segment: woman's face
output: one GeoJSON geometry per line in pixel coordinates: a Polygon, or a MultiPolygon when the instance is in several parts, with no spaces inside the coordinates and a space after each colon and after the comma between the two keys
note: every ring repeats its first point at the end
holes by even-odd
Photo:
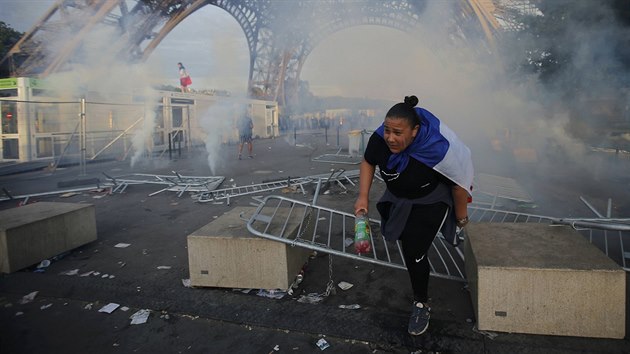
{"type": "Polygon", "coordinates": [[[386,117],[384,123],[384,139],[392,153],[399,153],[406,149],[413,141],[417,133],[419,126],[415,125],[414,127],[405,119],[394,117],[386,117]]]}

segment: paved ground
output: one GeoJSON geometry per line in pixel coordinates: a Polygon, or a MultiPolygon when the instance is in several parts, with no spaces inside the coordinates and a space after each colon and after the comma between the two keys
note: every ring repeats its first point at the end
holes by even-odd
{"type": "MultiPolygon", "coordinates": [[[[149,197],[159,186],[129,186],[124,194],[105,195],[95,192],[85,192],[69,197],[34,197],[29,201],[51,201],[95,204],[99,240],[74,250],[55,261],[41,274],[32,268],[0,276],[0,353],[299,353],[320,352],[317,342],[322,338],[331,346],[323,351],[332,353],[630,353],[630,341],[499,333],[476,332],[471,300],[465,284],[436,278],[431,280],[430,292],[433,315],[428,332],[420,337],[410,337],[405,331],[412,298],[406,272],[321,254],[310,259],[305,269],[304,280],[294,294],[275,299],[229,289],[185,287],[182,280],[189,278],[186,236],[236,206],[250,205],[253,201],[250,197],[233,198],[230,204],[196,203],[187,195],[178,198],[175,193],[165,192],[149,197]],[[298,303],[299,294],[324,293],[331,278],[334,284],[345,281],[355,285],[347,291],[336,288],[318,304],[298,303]],[[129,317],[140,309],[151,310],[146,324],[131,325],[129,317]],[[130,308],[126,311],[120,308],[109,314],[97,311],[111,302],[130,308]],[[81,274],[92,271],[101,274],[82,277],[61,274],[75,269],[81,274]],[[19,304],[23,296],[38,291],[32,303],[19,304]],[[358,303],[362,308],[353,310],[338,307],[358,303]],[[120,242],[132,244],[126,248],[113,247],[120,242]]],[[[251,184],[279,178],[329,173],[333,168],[357,169],[358,165],[337,165],[310,161],[313,157],[337,151],[337,145],[325,145],[323,135],[301,135],[298,147],[282,139],[255,141],[255,159],[236,160],[236,146],[224,146],[212,153],[223,158],[214,174],[227,177],[222,186],[251,184]]],[[[204,153],[193,151],[176,160],[160,159],[146,160],[131,168],[128,162],[107,161],[87,165],[87,176],[79,176],[79,166],[69,166],[54,172],[39,169],[0,176],[0,185],[14,195],[51,191],[69,182],[93,178],[105,180],[102,174],[117,175],[133,172],[169,174],[174,170],[184,175],[212,175],[204,153]]],[[[608,192],[598,183],[583,194],[564,188],[546,189],[541,193],[531,191],[542,202],[538,210],[567,210],[568,214],[584,212],[577,199],[582,194],[600,205],[608,192]]],[[[349,186],[347,193],[339,188],[319,197],[319,204],[351,212],[357,189],[349,186]]],[[[496,167],[489,163],[490,155],[475,164],[478,172],[520,174],[513,166],[496,167]]],[[[627,184],[614,195],[621,211],[626,211],[628,188],[627,184]]],[[[306,195],[291,193],[292,198],[310,200],[313,196],[311,187],[306,195]]],[[[17,201],[0,202],[0,209],[17,207],[17,201]]],[[[529,189],[537,186],[533,178],[523,182],[529,189]]],[[[548,180],[556,181],[556,176],[548,175],[548,180]]]]}

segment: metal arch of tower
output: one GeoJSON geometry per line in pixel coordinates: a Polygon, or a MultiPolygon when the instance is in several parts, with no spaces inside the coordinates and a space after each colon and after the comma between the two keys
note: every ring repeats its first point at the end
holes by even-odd
{"type": "MultiPolygon", "coordinates": [[[[263,50],[255,53],[254,66],[250,68],[250,84],[262,86],[263,95],[278,101],[283,105],[289,99],[293,99],[298,90],[299,76],[305,60],[312,50],[324,39],[333,33],[350,27],[362,25],[376,25],[388,27],[411,33],[420,25],[420,16],[426,5],[426,0],[371,1],[359,2],[350,2],[342,0],[328,0],[323,7],[320,2],[316,6],[308,7],[314,2],[306,1],[296,1],[292,5],[308,15],[299,19],[298,27],[291,27],[291,22],[284,28],[277,26],[271,29],[268,38],[259,38],[262,44],[258,48],[263,50]],[[278,44],[278,28],[291,35],[286,42],[278,44]],[[308,28],[308,32],[300,31],[304,27],[308,28]],[[264,51],[265,45],[270,47],[264,51]]],[[[455,27],[464,23],[476,25],[477,32],[483,33],[491,48],[494,46],[493,38],[499,29],[499,25],[492,13],[496,9],[492,0],[461,0],[452,4],[458,17],[455,21],[455,27]]],[[[454,27],[451,32],[457,32],[454,27]]],[[[260,33],[268,33],[261,30],[260,33]]]]}
{"type": "MultiPolygon", "coordinates": [[[[250,52],[249,86],[258,88],[259,94],[265,98],[276,100],[282,105],[286,103],[285,99],[296,92],[302,66],[307,56],[318,43],[332,33],[349,27],[361,25],[381,25],[409,32],[419,24],[419,19],[426,0],[360,1],[331,0],[319,2],[297,0],[289,2],[270,0],[189,0],[185,1],[165,0],[160,1],[122,0],[59,0],[9,52],[3,61],[20,54],[28,58],[15,69],[16,75],[44,77],[54,72],[64,70],[74,56],[80,56],[84,48],[82,41],[88,38],[91,32],[100,25],[110,26],[116,30],[122,40],[112,46],[114,55],[135,60],[146,60],[161,41],[173,28],[191,14],[206,5],[218,6],[232,15],[243,29],[250,52]],[[44,46],[52,38],[65,36],[70,38],[54,52],[44,46]],[[287,8],[298,16],[282,16],[287,8]]],[[[460,27],[463,23],[477,22],[477,28],[490,41],[498,26],[493,16],[494,4],[500,0],[458,0],[455,24],[460,27]]]]}
{"type": "Polygon", "coordinates": [[[144,37],[162,20],[161,16],[153,10],[149,10],[145,4],[139,1],[130,9],[129,3],[133,2],[122,0],[58,0],[26,34],[17,43],[1,61],[8,61],[14,76],[30,76],[45,77],[55,72],[64,70],[72,56],[80,55],[82,47],[82,42],[98,25],[105,25],[116,29],[121,38],[122,45],[118,44],[119,51],[115,51],[112,55],[120,54],[121,49],[127,47],[135,38],[144,37]],[[14,59],[20,56],[26,57],[25,61],[16,65],[14,59]],[[62,44],[52,48],[46,48],[49,43],[62,44]],[[69,38],[61,41],[60,38],[69,38]]]}
{"type": "MultiPolygon", "coordinates": [[[[350,27],[362,25],[379,25],[413,33],[419,24],[421,14],[427,0],[368,1],[352,2],[341,0],[329,0],[325,2],[293,1],[289,5],[282,3],[282,10],[291,7],[287,12],[298,15],[293,18],[280,18],[276,1],[233,1],[208,1],[226,10],[235,17],[245,32],[250,50],[249,86],[258,88],[263,97],[277,101],[284,106],[288,99],[293,99],[298,90],[299,76],[306,58],[317,44],[333,33],[350,27]],[[251,15],[238,17],[235,8],[251,15]]],[[[493,44],[493,38],[499,28],[499,24],[492,14],[495,9],[493,0],[460,0],[454,4],[459,8],[454,12],[458,15],[455,23],[476,22],[478,31],[484,34],[491,48],[493,44]]]]}
{"type": "MultiPolygon", "coordinates": [[[[168,20],[155,36],[152,37],[150,42],[142,51],[142,60],[146,60],[152,52],[166,36],[172,30],[189,15],[206,5],[213,5],[221,8],[230,13],[243,30],[247,40],[250,56],[250,81],[251,79],[251,69],[255,56],[258,39],[258,29],[256,24],[260,19],[261,12],[256,1],[204,0],[195,0],[190,5],[168,19],[168,20]]],[[[140,48],[140,43],[135,44],[140,48]]]]}

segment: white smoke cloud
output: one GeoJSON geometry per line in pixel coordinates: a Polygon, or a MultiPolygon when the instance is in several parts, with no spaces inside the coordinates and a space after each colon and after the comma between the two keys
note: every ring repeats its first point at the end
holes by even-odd
{"type": "MultiPolygon", "coordinates": [[[[512,129],[513,148],[542,149],[550,140],[562,147],[572,159],[581,162],[589,147],[568,134],[569,111],[557,102],[562,95],[556,91],[543,91],[536,77],[504,72],[504,59],[487,55],[484,45],[473,42],[454,41],[450,29],[454,16],[448,1],[430,1],[419,20],[420,26],[409,33],[380,26],[361,26],[344,29],[324,39],[311,53],[304,64],[301,78],[310,82],[310,89],[317,95],[383,98],[398,102],[406,95],[415,94],[420,98],[420,105],[432,111],[456,131],[464,141],[474,146],[486,147],[506,129],[512,129]]],[[[249,60],[244,35],[235,20],[216,7],[208,5],[188,18],[174,29],[148,60],[164,77],[176,79],[175,62],[183,61],[193,74],[193,88],[206,83],[212,88],[227,88],[238,81],[246,85],[249,60]],[[230,72],[228,81],[224,81],[222,71],[230,72]],[[210,12],[218,21],[207,21],[210,12]]],[[[569,80],[578,76],[595,92],[615,91],[601,76],[602,68],[614,73],[618,66],[605,39],[618,34],[618,29],[612,20],[609,26],[585,30],[578,22],[569,27],[566,40],[579,43],[572,66],[576,69],[559,78],[556,87],[571,85],[569,80]]],[[[118,41],[106,39],[111,33],[96,41],[96,47],[89,50],[94,54],[84,64],[87,69],[82,71],[78,65],[67,87],[76,87],[87,77],[98,85],[116,91],[124,90],[138,82],[150,82],[144,69],[123,63],[107,62],[98,54],[113,50],[105,46],[118,41]]],[[[361,2],[345,2],[349,8],[340,10],[352,15],[352,8],[361,2]]],[[[216,147],[216,137],[209,137],[208,145],[216,147]]],[[[308,32],[308,23],[300,23],[302,30],[308,32]]],[[[207,122],[205,130],[213,132],[211,123],[207,122]]],[[[208,161],[216,169],[219,160],[208,161]]],[[[482,154],[472,154],[485,163],[482,154]]],[[[580,2],[580,6],[590,6],[588,2],[580,2]]],[[[620,70],[618,75],[628,75],[620,70]]],[[[593,7],[602,7],[595,2],[593,7]]],[[[297,17],[288,13],[289,18],[297,17]]]]}
{"type": "MultiPolygon", "coordinates": [[[[431,1],[419,19],[420,25],[408,33],[398,30],[374,26],[361,26],[344,29],[323,40],[313,51],[305,62],[302,78],[308,81],[315,94],[357,97],[386,98],[400,103],[405,96],[413,94],[419,97],[419,105],[430,110],[450,126],[472,149],[476,166],[493,170],[493,165],[510,166],[514,161],[485,158],[492,143],[505,137],[508,130],[509,140],[502,141],[503,152],[513,160],[522,158],[528,162],[538,162],[530,170],[544,177],[543,167],[553,168],[553,162],[543,160],[556,158],[546,151],[547,146],[555,146],[561,156],[576,164],[587,166],[593,159],[585,157],[591,149],[589,145],[573,136],[567,131],[570,111],[557,101],[562,95],[560,91],[545,91],[535,75],[507,72],[504,63],[508,60],[488,52],[486,46],[473,40],[455,41],[448,27],[454,17],[448,2],[431,1]]],[[[580,44],[571,64],[575,69],[567,73],[566,82],[557,82],[557,87],[567,87],[577,76],[593,90],[593,97],[615,90],[602,76],[603,72],[619,72],[619,76],[629,74],[617,70],[620,64],[613,58],[612,48],[605,48],[611,41],[599,40],[619,35],[619,29],[612,23],[604,28],[584,30],[578,23],[568,29],[567,34],[580,44]]],[[[512,51],[507,53],[522,55],[522,51],[512,51]]],[[[593,2],[594,7],[602,6],[593,2]]]]}
{"type": "MultiPolygon", "coordinates": [[[[115,116],[119,125],[111,128],[124,130],[141,117],[145,119],[133,129],[131,166],[134,166],[152,147],[151,139],[155,125],[155,115],[158,99],[155,90],[151,89],[152,70],[148,65],[127,63],[120,56],[111,54],[120,52],[124,44],[115,28],[97,25],[84,39],[79,50],[68,59],[62,70],[47,77],[46,82],[61,100],[74,100],[85,97],[87,104],[86,115],[88,130],[101,130],[105,127],[103,111],[109,111],[111,115],[115,116]],[[132,102],[133,95],[144,97],[144,103],[132,102]]],[[[60,32],[54,39],[46,42],[48,49],[61,48],[73,39],[74,34],[60,32]]]]}
{"type": "Polygon", "coordinates": [[[220,154],[222,144],[234,139],[236,126],[237,122],[236,119],[246,113],[243,105],[239,105],[231,100],[222,100],[217,102],[205,111],[199,113],[199,124],[205,135],[204,143],[207,154],[207,159],[208,165],[212,174],[216,175],[219,168],[224,162],[225,157],[220,154]]]}

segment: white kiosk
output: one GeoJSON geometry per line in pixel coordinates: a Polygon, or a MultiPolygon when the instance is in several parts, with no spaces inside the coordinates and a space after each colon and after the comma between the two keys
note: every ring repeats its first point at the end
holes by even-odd
{"type": "Polygon", "coordinates": [[[251,116],[254,123],[254,136],[260,138],[279,137],[277,102],[197,93],[186,93],[157,90],[149,94],[106,93],[89,91],[82,97],[64,97],[44,80],[23,77],[0,79],[0,162],[12,161],[19,162],[42,160],[54,160],[63,157],[78,159],[84,154],[84,158],[91,159],[108,156],[124,160],[132,146],[132,137],[144,129],[152,129],[143,135],[144,147],[150,153],[160,153],[169,148],[169,143],[188,148],[205,143],[207,134],[219,134],[222,143],[238,142],[237,122],[244,113],[251,116]],[[220,106],[220,114],[207,114],[220,106]]]}

